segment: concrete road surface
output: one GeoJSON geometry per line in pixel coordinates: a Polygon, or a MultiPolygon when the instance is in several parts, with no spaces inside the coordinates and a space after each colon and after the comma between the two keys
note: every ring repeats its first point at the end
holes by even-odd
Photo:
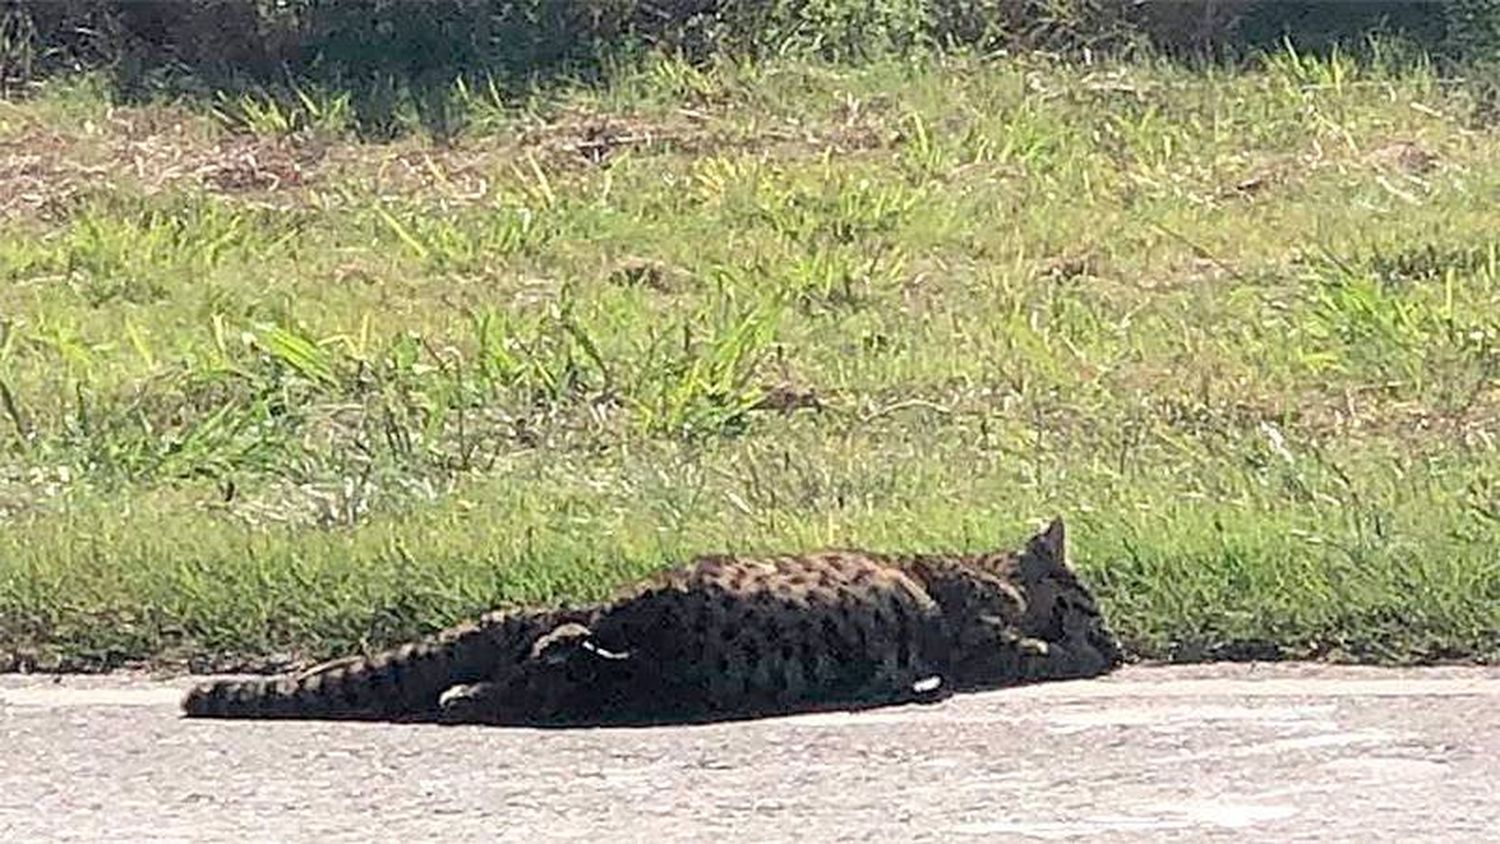
{"type": "Polygon", "coordinates": [[[1100,681],[1060,683],[961,697],[936,705],[697,727],[564,731],[336,723],[184,721],[174,708],[186,682],[124,677],[0,677],[0,841],[653,841],[1007,841],[1080,839],[1114,841],[1500,841],[1500,669],[1377,670],[1300,665],[1129,668],[1100,681]]]}

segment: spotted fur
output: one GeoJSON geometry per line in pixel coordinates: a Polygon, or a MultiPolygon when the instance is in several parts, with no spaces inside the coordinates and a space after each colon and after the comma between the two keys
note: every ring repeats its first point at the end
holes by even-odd
{"type": "Polygon", "coordinates": [[[850,550],[775,556],[705,556],[664,572],[596,607],[492,615],[387,653],[339,660],[289,678],[219,682],[190,691],[183,706],[189,716],[438,720],[445,723],[556,724],[652,723],[737,718],[831,708],[854,708],[939,699],[955,691],[1097,675],[1116,667],[1121,656],[1088,591],[1065,563],[1063,523],[1056,520],[1017,553],[892,555],[850,550]]]}

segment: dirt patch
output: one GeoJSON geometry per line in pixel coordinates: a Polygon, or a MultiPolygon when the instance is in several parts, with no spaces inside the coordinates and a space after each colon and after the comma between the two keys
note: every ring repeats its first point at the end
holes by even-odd
{"type": "Polygon", "coordinates": [[[133,119],[122,117],[75,135],[40,127],[29,127],[0,140],[0,219],[63,215],[85,198],[99,191],[126,187],[147,195],[185,187],[202,188],[225,194],[265,195],[304,186],[322,157],[321,145],[260,136],[208,136],[189,123],[165,123],[158,118],[133,119]]]}
{"type": "Polygon", "coordinates": [[[100,121],[84,121],[75,129],[59,130],[24,115],[19,127],[0,135],[0,219],[62,217],[97,192],[124,189],[148,195],[185,188],[203,190],[242,201],[287,206],[324,201],[328,186],[351,182],[375,194],[433,198],[448,207],[492,201],[497,180],[535,187],[551,173],[605,169],[626,153],[706,155],[730,151],[767,150],[784,157],[867,150],[890,145],[895,137],[871,112],[860,110],[820,130],[788,124],[739,129],[713,113],[685,108],[659,115],[611,114],[580,108],[559,111],[543,122],[474,134],[443,145],[415,137],[389,144],[368,144],[313,135],[272,136],[229,131],[204,116],[178,108],[153,106],[111,109],[100,121]]]}
{"type": "Polygon", "coordinates": [[[1365,159],[1373,166],[1407,175],[1420,176],[1433,170],[1438,166],[1439,160],[1438,156],[1418,143],[1407,141],[1398,141],[1375,148],[1365,159]]]}
{"type": "Polygon", "coordinates": [[[815,390],[787,381],[782,381],[765,388],[763,393],[752,409],[774,411],[787,414],[800,410],[823,410],[827,405],[815,390]]]}

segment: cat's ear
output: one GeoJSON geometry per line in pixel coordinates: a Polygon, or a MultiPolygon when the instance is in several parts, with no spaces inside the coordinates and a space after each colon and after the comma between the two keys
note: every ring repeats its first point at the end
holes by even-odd
{"type": "Polygon", "coordinates": [[[1038,533],[1028,542],[1029,548],[1033,553],[1062,564],[1065,560],[1065,530],[1062,518],[1058,517],[1053,519],[1038,533]]]}

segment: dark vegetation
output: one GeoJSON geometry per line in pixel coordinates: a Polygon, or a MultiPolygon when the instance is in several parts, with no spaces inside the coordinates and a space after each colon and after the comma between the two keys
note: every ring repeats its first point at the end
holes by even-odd
{"type": "Polygon", "coordinates": [[[450,102],[456,80],[496,84],[513,93],[558,79],[599,78],[615,63],[644,52],[668,53],[692,61],[760,59],[801,55],[845,62],[938,50],[983,52],[1047,50],[1067,54],[1120,54],[1142,49],[1185,60],[1244,58],[1291,42],[1298,50],[1365,49],[1372,34],[1397,39],[1442,61],[1481,65],[1500,49],[1500,3],[1495,0],[1421,0],[1332,3],[1273,0],[770,0],[5,0],[0,3],[0,84],[13,91],[40,77],[87,68],[106,68],[122,95],[138,97],[163,91],[283,90],[312,86],[350,92],[360,128],[375,135],[397,132],[400,106],[409,105],[427,128],[446,135],[456,118],[450,102]]]}

